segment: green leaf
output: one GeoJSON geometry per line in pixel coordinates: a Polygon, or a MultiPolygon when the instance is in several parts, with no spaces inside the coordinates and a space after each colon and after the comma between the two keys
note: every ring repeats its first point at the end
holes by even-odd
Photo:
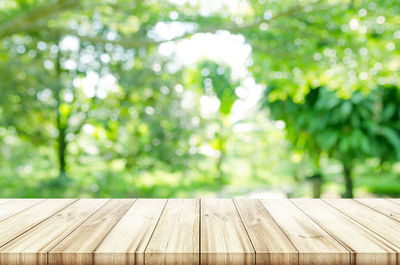
{"type": "Polygon", "coordinates": [[[387,127],[381,127],[380,129],[383,136],[385,136],[387,140],[391,143],[394,149],[393,151],[396,153],[397,159],[399,159],[400,161],[400,135],[394,129],[387,127]]]}
{"type": "Polygon", "coordinates": [[[344,101],[341,106],[340,108],[341,110],[342,117],[343,119],[347,119],[350,115],[352,111],[353,107],[351,102],[349,101],[344,101]]]}

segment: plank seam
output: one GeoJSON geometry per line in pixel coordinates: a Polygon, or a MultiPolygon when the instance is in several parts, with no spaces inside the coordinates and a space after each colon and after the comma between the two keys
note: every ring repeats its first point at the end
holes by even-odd
{"type": "Polygon", "coordinates": [[[201,212],[201,198],[199,198],[199,265],[201,265],[201,221],[202,217],[201,212]]]}
{"type": "MultiPolygon", "coordinates": [[[[109,203],[110,203],[111,199],[109,199],[105,204],[98,208],[95,212],[90,215],[85,219],[74,229],[64,237],[55,245],[50,249],[48,250],[46,254],[47,260],[47,264],[49,264],[49,253],[63,241],[76,230],[85,222],[91,217],[104,207],[109,203]]],[[[82,199],[78,199],[77,201],[81,200],[82,199]]]]}
{"type": "Polygon", "coordinates": [[[145,265],[146,255],[146,251],[149,244],[151,240],[158,225],[162,215],[163,215],[164,211],[169,200],[170,199],[167,199],[161,212],[157,220],[156,225],[155,225],[151,235],[149,239],[143,252],[143,264],[145,265]]]}
{"type": "Polygon", "coordinates": [[[293,242],[292,242],[288,236],[284,231],[277,221],[275,219],[269,212],[260,200],[261,199],[257,199],[257,200],[265,210],[266,212],[271,218],[274,221],[277,226],[282,232],[288,240],[292,245],[293,247],[297,252],[298,261],[297,264],[300,265],[300,252],[296,247],[293,242]]]}
{"type": "MultiPolygon", "coordinates": [[[[2,245],[0,245],[0,247],[2,247],[6,245],[12,241],[23,235],[29,231],[42,223],[48,219],[52,217],[61,211],[65,209],[71,205],[75,203],[76,203],[77,200],[74,201],[57,211],[53,213],[53,214],[46,218],[42,220],[38,223],[22,233],[15,237],[9,241],[2,245]]],[[[45,200],[37,204],[43,203],[49,199],[45,199],[45,200]]]]}
{"type": "MultiPolygon", "coordinates": [[[[392,243],[392,242],[376,232],[370,229],[366,226],[359,222],[355,219],[349,215],[343,212],[339,209],[329,203],[325,200],[321,200],[323,201],[327,204],[340,212],[349,218],[357,223],[365,229],[370,232],[374,234],[380,238],[381,238],[384,240],[382,243],[384,243],[387,247],[391,249],[397,254],[398,252],[390,246],[388,246],[384,241],[385,241],[388,242],[394,246],[396,246],[396,244],[392,243]]],[[[396,254],[396,259],[397,259],[397,255],[396,254]]],[[[377,212],[380,214],[382,213],[377,212]]],[[[354,199],[353,201],[355,201],[354,199]]],[[[363,205],[362,203],[361,205],[363,205]]]]}
{"type": "MultiPolygon", "coordinates": [[[[357,199],[353,200],[373,210],[374,211],[384,215],[397,222],[400,222],[399,220],[397,220],[389,215],[378,210],[366,204],[361,202],[362,201],[358,201],[357,199]]],[[[387,201],[395,205],[396,206],[400,206],[396,203],[394,203],[389,200],[385,200],[387,201]]]]}
{"type": "Polygon", "coordinates": [[[231,199],[235,207],[237,213],[244,229],[245,230],[251,244],[254,252],[254,261],[255,263],[253,264],[257,264],[256,261],[256,255],[257,253],[253,243],[250,237],[246,227],[243,221],[241,214],[239,213],[238,208],[236,204],[235,199],[231,199]]]}
{"type": "MultiPolygon", "coordinates": [[[[393,249],[393,246],[397,248],[400,248],[400,246],[398,246],[387,239],[385,238],[381,235],[364,226],[362,226],[366,228],[368,232],[372,231],[375,234],[381,239],[380,242],[385,245],[389,248],[392,249],[396,254],[400,253],[395,249],[393,249]],[[389,243],[390,245],[387,244],[389,243]]],[[[374,208],[370,207],[370,206],[365,204],[355,199],[352,200],[372,210],[377,213],[389,218],[394,221],[399,222],[399,221],[386,214],[379,211],[374,208]]],[[[398,206],[395,202],[394,205],[398,206]]],[[[396,256],[396,262],[397,260],[397,254],[396,256]]],[[[389,201],[390,203],[390,200],[386,200],[389,201]]],[[[400,263],[396,263],[399,264],[400,264],[400,263]]],[[[359,223],[358,221],[357,223],[359,223]]]]}
{"type": "MultiPolygon", "coordinates": [[[[134,199],[134,202],[132,204],[121,217],[113,226],[110,230],[99,243],[96,247],[92,252],[92,253],[96,252],[96,251],[101,244],[102,244],[104,240],[115,227],[122,219],[128,211],[132,208],[135,203],[136,203],[137,199],[134,199]]],[[[110,199],[110,203],[111,201],[113,199],[110,199]]]]}
{"type": "Polygon", "coordinates": [[[330,237],[346,249],[349,253],[349,264],[355,265],[356,264],[355,257],[356,259],[356,255],[354,255],[354,261],[352,258],[352,254],[353,254],[357,253],[349,246],[340,240],[336,238],[337,237],[333,235],[320,224],[314,218],[310,216],[305,212],[297,205],[290,199],[289,201],[296,207],[306,216],[313,222],[329,235],[330,237]]]}
{"type": "MultiPolygon", "coordinates": [[[[131,206],[130,205],[124,213],[112,227],[108,232],[92,251],[91,255],[92,259],[92,265],[94,264],[94,258],[95,252],[97,249],[105,239],[111,232],[115,227],[121,220],[125,215],[133,206],[136,203],[137,199],[134,199],[134,200],[131,206]]],[[[110,199],[110,203],[112,200],[113,199],[110,199]]]]}
{"type": "Polygon", "coordinates": [[[1,202],[0,205],[1,207],[2,205],[15,200],[16,199],[11,199],[9,200],[4,201],[6,202],[1,202]]]}
{"type": "MultiPolygon", "coordinates": [[[[15,215],[20,213],[31,208],[32,207],[33,207],[47,200],[45,199],[40,200],[38,203],[32,205],[29,207],[15,213],[1,220],[0,221],[1,222],[6,220],[14,216],[15,215]]],[[[11,202],[11,201],[15,201],[15,199],[8,201],[1,204],[0,206],[2,206],[4,204],[11,202]]]]}

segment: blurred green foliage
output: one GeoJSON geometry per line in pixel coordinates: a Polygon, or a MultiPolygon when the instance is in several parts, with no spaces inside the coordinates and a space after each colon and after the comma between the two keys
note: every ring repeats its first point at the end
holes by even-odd
{"type": "MultiPolygon", "coordinates": [[[[335,91],[331,91],[324,86],[320,86],[315,88],[311,88],[303,103],[295,103],[290,99],[283,101],[279,100],[271,103],[267,103],[271,112],[271,118],[283,120],[288,125],[286,129],[289,139],[297,150],[305,152],[309,157],[315,161],[315,165],[318,175],[321,171],[320,164],[321,155],[324,154],[341,162],[345,178],[346,189],[343,195],[347,197],[353,197],[352,173],[357,161],[362,163],[369,158],[374,158],[391,163],[400,159],[400,90],[396,87],[380,87],[367,94],[357,91],[348,99],[340,99],[335,91]]],[[[274,88],[270,88],[266,93],[271,93],[274,88]]]]}
{"type": "MultiPolygon", "coordinates": [[[[398,196],[400,192],[400,28],[400,6],[396,0],[378,1],[369,0],[271,1],[262,0],[200,1],[27,0],[0,1],[0,197],[160,197],[241,196],[332,196],[398,196]],[[205,56],[190,64],[179,62],[180,45],[200,37],[235,36],[250,54],[239,70],[224,60],[205,56]]],[[[228,45],[233,59],[240,56],[228,45]]]]}

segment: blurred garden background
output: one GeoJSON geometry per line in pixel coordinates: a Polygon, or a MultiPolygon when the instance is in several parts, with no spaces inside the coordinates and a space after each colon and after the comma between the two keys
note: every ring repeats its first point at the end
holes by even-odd
{"type": "Polygon", "coordinates": [[[400,192],[400,6],[398,0],[148,0],[0,0],[0,197],[341,197],[399,196],[400,192]]]}

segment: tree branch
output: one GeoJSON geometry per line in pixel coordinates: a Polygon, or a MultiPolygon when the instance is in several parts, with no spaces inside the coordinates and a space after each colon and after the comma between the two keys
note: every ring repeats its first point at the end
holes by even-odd
{"type": "MultiPolygon", "coordinates": [[[[81,41],[86,42],[105,44],[109,43],[122,46],[128,48],[137,48],[155,46],[168,41],[175,41],[188,38],[197,33],[214,33],[219,30],[225,30],[234,33],[239,33],[252,28],[256,28],[263,23],[269,23],[280,18],[290,16],[296,13],[303,11],[305,4],[297,5],[292,7],[287,10],[277,14],[268,20],[264,19],[260,19],[252,23],[244,25],[231,24],[223,25],[216,25],[201,27],[195,32],[190,32],[174,38],[165,40],[157,41],[151,39],[135,38],[123,36],[115,40],[109,40],[100,36],[90,36],[78,34],[77,32],[69,29],[61,28],[52,28],[44,24],[40,25],[43,20],[55,14],[63,11],[77,4],[78,0],[60,0],[49,6],[36,9],[27,14],[18,17],[0,25],[0,37],[8,36],[20,32],[32,32],[52,35],[51,38],[58,38],[63,35],[73,35],[78,37],[81,41]]],[[[182,21],[183,23],[188,21],[182,21]]]]}
{"type": "Polygon", "coordinates": [[[15,17],[8,20],[0,24],[0,38],[12,35],[16,33],[23,32],[31,29],[41,21],[45,20],[71,8],[78,5],[79,1],[77,0],[60,0],[48,5],[39,7],[15,17]]]}
{"type": "Polygon", "coordinates": [[[280,18],[290,16],[295,14],[301,11],[303,11],[304,7],[304,5],[297,5],[291,8],[286,11],[279,13],[268,20],[264,19],[261,19],[261,20],[254,23],[240,26],[232,27],[230,30],[229,28],[226,30],[233,32],[238,32],[249,29],[253,28],[258,27],[263,23],[268,23],[274,20],[276,20],[280,18]]]}
{"type": "MultiPolygon", "coordinates": [[[[58,37],[64,35],[73,35],[78,37],[81,41],[85,42],[85,41],[93,43],[105,44],[109,43],[111,44],[120,45],[127,48],[137,48],[155,46],[166,42],[173,41],[177,41],[183,39],[188,38],[198,33],[214,33],[219,30],[225,30],[233,32],[240,32],[250,28],[253,28],[258,26],[266,20],[262,20],[255,23],[249,24],[243,26],[239,26],[235,24],[208,27],[201,28],[195,32],[190,32],[174,38],[158,41],[153,40],[149,39],[143,39],[131,38],[124,36],[116,40],[109,40],[99,36],[90,36],[78,34],[77,32],[72,30],[60,28],[51,28],[45,26],[41,28],[36,28],[29,31],[36,31],[43,30],[40,32],[50,33],[54,36],[58,37]]],[[[269,21],[293,14],[302,9],[297,6],[292,8],[287,11],[278,14],[269,20],[269,21]]]]}
{"type": "Polygon", "coordinates": [[[167,40],[157,41],[149,39],[144,39],[132,38],[123,36],[118,39],[114,40],[110,40],[100,36],[90,36],[78,34],[76,31],[60,28],[52,28],[44,26],[43,27],[30,30],[32,32],[36,32],[41,33],[45,35],[44,33],[50,33],[52,39],[57,39],[62,36],[69,35],[73,35],[79,38],[81,42],[90,42],[96,44],[106,44],[108,43],[116,45],[120,45],[126,48],[137,48],[154,46],[166,42],[171,41],[175,41],[187,38],[198,32],[192,33],[187,33],[177,37],[167,40]]]}

